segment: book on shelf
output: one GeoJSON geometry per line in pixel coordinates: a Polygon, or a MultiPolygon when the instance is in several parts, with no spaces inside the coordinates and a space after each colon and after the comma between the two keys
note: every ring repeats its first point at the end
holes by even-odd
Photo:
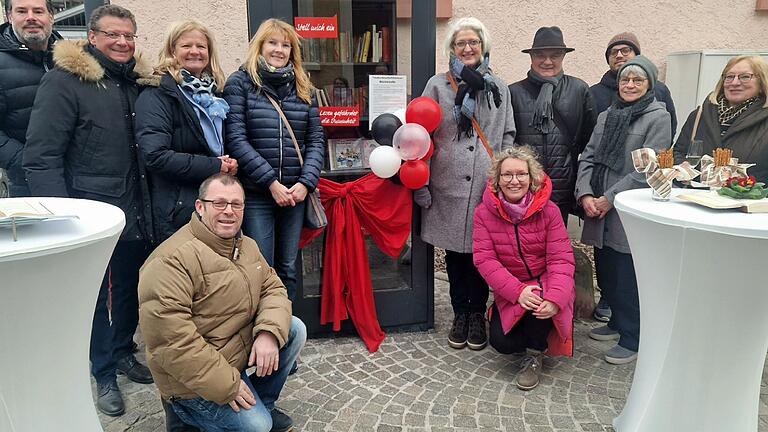
{"type": "Polygon", "coordinates": [[[328,63],[332,62],[349,63],[368,63],[391,62],[391,35],[390,28],[386,26],[380,27],[373,23],[368,29],[357,34],[345,31],[339,32],[338,38],[332,39],[302,39],[302,57],[305,62],[314,63],[328,63]]]}
{"type": "Polygon", "coordinates": [[[386,26],[381,28],[381,36],[382,48],[381,55],[382,53],[381,61],[385,63],[391,63],[391,39],[390,28],[386,26]]]}
{"type": "Polygon", "coordinates": [[[738,209],[746,213],[768,213],[768,198],[758,199],[737,199],[720,195],[715,190],[711,191],[697,192],[678,195],[677,198],[682,200],[692,202],[713,209],[738,209]]]}

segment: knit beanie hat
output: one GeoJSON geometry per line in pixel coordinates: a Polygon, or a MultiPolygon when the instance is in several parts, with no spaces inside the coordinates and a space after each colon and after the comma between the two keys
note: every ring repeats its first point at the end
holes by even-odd
{"type": "Polygon", "coordinates": [[[641,54],[639,41],[634,33],[628,32],[624,32],[616,35],[610,40],[605,52],[605,57],[607,62],[608,62],[610,51],[615,45],[624,44],[628,45],[632,47],[636,55],[640,55],[641,54]]]}
{"type": "Polygon", "coordinates": [[[649,90],[651,90],[655,87],[657,80],[658,74],[658,70],[656,66],[646,57],[639,55],[634,58],[626,62],[619,70],[617,76],[620,77],[624,69],[631,65],[635,65],[640,67],[644,70],[649,81],[649,90]]]}

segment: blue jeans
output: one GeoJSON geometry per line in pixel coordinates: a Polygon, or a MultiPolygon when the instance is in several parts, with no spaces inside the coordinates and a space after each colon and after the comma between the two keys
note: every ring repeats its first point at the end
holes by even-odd
{"type": "Polygon", "coordinates": [[[605,245],[603,248],[594,247],[594,256],[597,282],[601,289],[601,294],[608,302],[611,307],[612,312],[608,327],[618,332],[620,336],[618,345],[635,352],[638,352],[640,329],[640,313],[637,282],[632,256],[633,255],[619,252],[605,245]]]}
{"type": "Polygon", "coordinates": [[[268,264],[274,268],[287,290],[289,298],[294,301],[297,290],[297,276],[296,263],[299,250],[300,237],[304,219],[305,202],[298,203],[295,207],[279,207],[270,195],[261,195],[251,194],[246,197],[246,205],[243,222],[243,230],[246,235],[254,239],[257,243],[268,264]]]}
{"type": "Polygon", "coordinates": [[[137,291],[139,270],[151,251],[150,243],[135,240],[125,241],[120,240],[117,244],[111,258],[100,288],[93,317],[90,347],[91,372],[98,383],[106,383],[116,378],[115,361],[127,356],[133,352],[133,338],[138,322],[138,300],[137,291]],[[111,297],[111,307],[108,305],[111,297]]]}
{"type": "Polygon", "coordinates": [[[272,374],[264,377],[248,376],[244,370],[240,376],[250,388],[256,399],[256,405],[247,410],[241,407],[240,411],[236,412],[228,405],[219,405],[201,398],[174,401],[171,405],[175,413],[183,423],[210,432],[269,432],[272,427],[271,411],[286,381],[291,367],[299,356],[300,351],[306,340],[306,328],[303,322],[296,317],[292,317],[291,326],[287,343],[280,351],[278,370],[272,374]]]}

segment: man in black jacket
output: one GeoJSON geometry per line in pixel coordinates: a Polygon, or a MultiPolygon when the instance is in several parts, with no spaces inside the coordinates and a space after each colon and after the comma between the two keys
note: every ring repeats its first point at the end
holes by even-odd
{"type": "MultiPolygon", "coordinates": [[[[618,93],[617,74],[620,68],[628,61],[640,54],[640,45],[636,35],[630,32],[624,32],[616,35],[610,40],[605,52],[605,57],[610,69],[603,76],[600,82],[590,87],[591,92],[598,113],[605,111],[616,100],[618,93]]],[[[666,105],[666,109],[670,114],[673,137],[676,131],[677,123],[675,107],[668,87],[662,81],[656,81],[653,90],[657,100],[666,105]]]]}
{"type": "Polygon", "coordinates": [[[575,49],[566,47],[560,27],[540,27],[535,35],[532,47],[521,52],[530,54],[531,67],[526,78],[509,86],[517,131],[516,144],[529,144],[534,148],[545,171],[551,179],[553,188],[551,199],[559,207],[566,226],[569,213],[576,210],[574,194],[574,188],[577,170],[578,156],[586,146],[596,122],[596,115],[588,86],[582,79],[563,74],[563,61],[566,54],[575,49]]]}
{"type": "Polygon", "coordinates": [[[6,169],[11,180],[10,197],[29,196],[22,168],[22,154],[30,114],[39,83],[44,73],[52,68],[52,51],[55,42],[61,38],[57,33],[52,31],[53,19],[53,6],[49,0],[6,0],[6,11],[7,22],[0,26],[0,168],[6,169]]]}
{"type": "Polygon", "coordinates": [[[126,410],[116,382],[116,373],[123,373],[131,380],[142,383],[152,383],[152,377],[148,369],[136,361],[132,353],[133,337],[138,321],[137,285],[139,268],[149,254],[152,230],[147,186],[143,167],[139,162],[134,136],[134,106],[139,90],[139,75],[149,76],[151,69],[134,58],[136,25],[132,12],[115,5],[106,5],[96,9],[91,16],[87,41],[60,41],[54,49],[55,68],[46,74],[41,81],[31,115],[23,157],[23,165],[32,195],[91,199],[115,205],[125,212],[126,224],[109,263],[98,297],[93,321],[90,354],[93,374],[98,384],[98,409],[110,416],[121,415],[126,410]],[[111,309],[107,304],[111,295],[111,309]]]}

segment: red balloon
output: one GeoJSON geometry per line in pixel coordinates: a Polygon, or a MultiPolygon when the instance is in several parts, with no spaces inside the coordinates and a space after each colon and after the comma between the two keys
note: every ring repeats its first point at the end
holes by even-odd
{"type": "Polygon", "coordinates": [[[425,185],[429,178],[430,174],[429,168],[425,162],[421,160],[408,160],[400,168],[399,176],[403,185],[410,189],[418,189],[425,185]]]}
{"type": "Polygon", "coordinates": [[[439,126],[442,115],[442,111],[438,103],[429,97],[422,96],[414,99],[408,104],[406,111],[406,123],[416,123],[422,125],[430,134],[439,126]]]}
{"type": "Polygon", "coordinates": [[[430,145],[429,149],[427,153],[424,157],[421,158],[422,161],[426,161],[430,159],[433,155],[435,147],[433,141],[430,141],[430,145]]]}

